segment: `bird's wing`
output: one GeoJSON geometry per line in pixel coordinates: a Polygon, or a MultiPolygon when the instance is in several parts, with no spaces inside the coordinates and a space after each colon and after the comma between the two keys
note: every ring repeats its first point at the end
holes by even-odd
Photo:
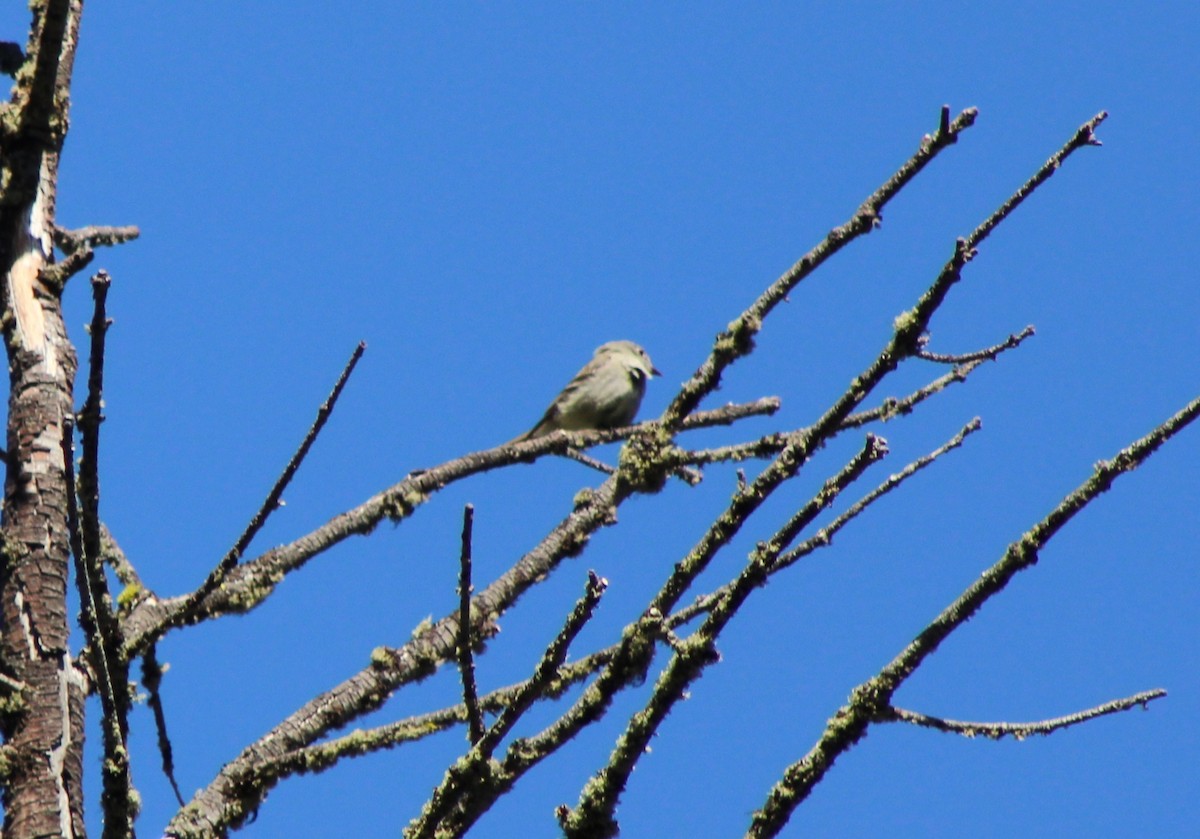
{"type": "Polygon", "coordinates": [[[570,404],[585,382],[592,377],[597,367],[604,363],[604,359],[598,357],[590,360],[573,378],[558,395],[547,409],[543,416],[535,426],[512,442],[522,442],[539,437],[557,430],[561,427],[559,420],[565,407],[570,404]]]}

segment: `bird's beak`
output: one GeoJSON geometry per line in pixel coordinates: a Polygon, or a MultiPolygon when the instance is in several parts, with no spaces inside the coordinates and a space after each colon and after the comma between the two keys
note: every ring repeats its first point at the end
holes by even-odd
{"type": "Polygon", "coordinates": [[[658,369],[651,365],[650,371],[652,376],[657,376],[661,377],[663,374],[658,369]]]}

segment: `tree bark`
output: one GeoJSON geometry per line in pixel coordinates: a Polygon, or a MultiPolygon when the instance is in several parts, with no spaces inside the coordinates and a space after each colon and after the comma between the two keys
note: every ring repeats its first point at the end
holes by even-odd
{"type": "Polygon", "coordinates": [[[45,0],[31,4],[33,19],[26,60],[18,72],[12,101],[6,105],[0,127],[3,179],[0,188],[0,269],[4,277],[4,310],[1,319],[9,363],[10,393],[8,409],[6,474],[3,504],[3,560],[0,564],[0,653],[4,673],[25,686],[4,703],[0,723],[5,738],[4,837],[83,836],[82,760],[85,678],[68,649],[67,581],[70,556],[66,514],[68,494],[62,450],[63,420],[72,413],[76,354],[66,335],[61,306],[61,280],[45,273],[53,261],[56,184],[59,157],[67,129],[70,79],[83,0],[45,0]]]}

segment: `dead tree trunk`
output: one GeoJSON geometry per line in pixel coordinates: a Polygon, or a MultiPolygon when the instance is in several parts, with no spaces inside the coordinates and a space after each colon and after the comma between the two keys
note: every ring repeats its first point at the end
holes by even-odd
{"type": "Polygon", "coordinates": [[[4,786],[5,836],[84,836],[82,790],[83,705],[87,682],[68,649],[67,581],[70,555],[67,522],[68,488],[62,444],[65,419],[72,417],[76,354],[66,335],[60,304],[67,265],[53,265],[56,183],[60,151],[66,134],[70,79],[83,0],[45,0],[32,3],[33,21],[26,59],[20,67],[12,101],[5,105],[0,128],[0,268],[4,277],[3,329],[10,373],[3,520],[3,562],[0,566],[0,613],[4,618],[0,646],[3,674],[10,679],[0,721],[6,742],[3,767],[7,775],[4,786]]]}

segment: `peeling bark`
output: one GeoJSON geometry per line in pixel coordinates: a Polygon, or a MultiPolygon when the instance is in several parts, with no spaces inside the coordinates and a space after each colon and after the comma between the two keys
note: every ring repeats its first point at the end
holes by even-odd
{"type": "Polygon", "coordinates": [[[33,23],[26,61],[18,73],[12,101],[5,107],[0,128],[0,270],[4,279],[3,329],[10,374],[7,438],[8,459],[3,502],[3,561],[0,565],[0,655],[4,672],[26,685],[18,701],[8,703],[0,717],[0,726],[7,742],[10,770],[4,789],[4,837],[83,836],[82,755],[85,681],[68,650],[67,580],[70,557],[66,515],[68,493],[61,445],[64,417],[71,415],[76,358],[62,319],[60,287],[44,282],[44,271],[53,261],[52,237],[59,156],[67,128],[68,94],[82,0],[33,2],[33,23]]]}

